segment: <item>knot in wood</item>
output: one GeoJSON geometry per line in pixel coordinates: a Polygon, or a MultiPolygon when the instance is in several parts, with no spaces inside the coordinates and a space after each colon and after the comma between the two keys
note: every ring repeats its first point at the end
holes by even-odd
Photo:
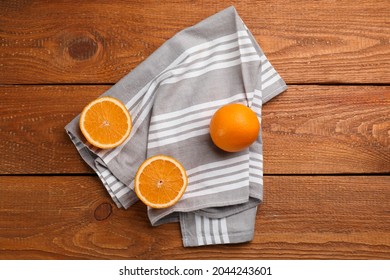
{"type": "Polygon", "coordinates": [[[87,37],[78,37],[71,41],[68,46],[68,52],[70,57],[76,60],[85,60],[90,58],[96,53],[98,48],[98,44],[91,38],[87,37]]]}
{"type": "Polygon", "coordinates": [[[96,207],[96,208],[94,212],[94,216],[96,220],[101,221],[106,219],[110,216],[112,212],[112,208],[111,204],[107,203],[103,203],[96,207]]]}

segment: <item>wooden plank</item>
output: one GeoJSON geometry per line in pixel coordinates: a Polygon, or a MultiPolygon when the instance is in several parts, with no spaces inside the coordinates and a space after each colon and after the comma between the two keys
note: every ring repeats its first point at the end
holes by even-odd
{"type": "MultiPolygon", "coordinates": [[[[288,90],[274,100],[264,105],[263,114],[264,169],[267,174],[292,173],[378,173],[390,172],[390,87],[382,86],[346,86],[342,87],[328,86],[290,86],[288,90]]],[[[0,162],[0,174],[61,173],[91,173],[90,169],[81,159],[64,130],[64,126],[82,111],[83,107],[106,90],[109,86],[2,86],[0,90],[0,139],[0,148],[3,152],[0,162]]]]}
{"type": "Polygon", "coordinates": [[[35,176],[31,177],[3,176],[0,181],[0,259],[198,259],[388,259],[390,255],[390,176],[265,176],[265,200],[259,210],[256,221],[256,231],[254,240],[250,243],[235,245],[222,245],[197,248],[182,248],[179,224],[168,224],[157,227],[150,226],[144,205],[139,202],[128,210],[121,210],[116,208],[99,182],[98,178],[93,176],[35,176]]]}
{"type": "Polygon", "coordinates": [[[380,173],[390,172],[390,87],[373,87],[369,86],[359,87],[321,86],[301,87],[303,86],[293,87],[264,106],[263,123],[263,132],[265,172],[286,174],[295,173],[380,173]]]}
{"type": "MultiPolygon", "coordinates": [[[[167,40],[179,31],[231,5],[230,1],[182,1],[179,6],[175,1],[139,0],[129,2],[115,1],[99,1],[99,4],[72,0],[66,1],[0,1],[0,84],[81,83],[114,83],[134,68],[167,40]]],[[[390,2],[386,0],[370,1],[359,1],[358,6],[354,0],[338,1],[336,6],[333,0],[319,1],[292,1],[276,0],[271,3],[264,1],[235,1],[234,4],[239,14],[250,29],[281,76],[289,83],[390,83],[390,28],[388,21],[390,14],[390,2]]]]}
{"type": "Polygon", "coordinates": [[[88,166],[82,161],[64,129],[64,126],[80,113],[86,104],[104,92],[108,87],[100,86],[82,87],[68,86],[60,87],[25,86],[21,87],[0,87],[0,97],[4,98],[0,104],[0,145],[1,149],[7,153],[0,161],[0,173],[22,174],[37,173],[78,173],[91,172],[88,166]]]}

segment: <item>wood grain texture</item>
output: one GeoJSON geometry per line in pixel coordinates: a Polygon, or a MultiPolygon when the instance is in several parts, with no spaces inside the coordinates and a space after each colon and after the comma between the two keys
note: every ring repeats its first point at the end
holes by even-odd
{"type": "Polygon", "coordinates": [[[390,210],[390,178],[371,176],[330,177],[286,176],[265,176],[265,199],[257,215],[255,239],[250,243],[235,245],[224,245],[189,248],[182,248],[180,230],[178,224],[168,224],[157,227],[150,226],[146,213],[146,207],[139,202],[127,211],[115,208],[97,177],[92,176],[64,177],[36,176],[32,177],[4,176],[0,182],[0,259],[198,259],[351,259],[387,259],[390,255],[390,220],[388,219],[390,210]]]}
{"type": "Polygon", "coordinates": [[[352,87],[330,86],[295,86],[263,106],[263,132],[265,171],[267,173],[285,174],[298,173],[385,173],[390,172],[390,87],[378,87],[366,86],[352,87]]]}
{"type": "MultiPolygon", "coordinates": [[[[309,173],[379,173],[390,172],[390,86],[290,86],[288,90],[270,102],[264,105],[263,114],[264,171],[269,174],[290,173],[304,174],[309,173]]],[[[64,130],[64,126],[82,111],[83,107],[106,90],[109,86],[2,86],[0,90],[0,148],[3,152],[0,162],[0,174],[63,173],[90,173],[91,171],[81,159],[64,130]]]]}
{"type": "Polygon", "coordinates": [[[390,83],[390,2],[386,0],[368,1],[341,0],[307,1],[302,0],[290,1],[279,0],[273,1],[179,1],[138,0],[134,1],[70,1],[15,1],[0,1],[0,84],[105,83],[114,83],[134,68],[174,34],[231,5],[235,6],[239,14],[250,29],[277,70],[288,83],[390,83]]]}
{"type": "Polygon", "coordinates": [[[0,169],[0,259],[309,259],[390,259],[390,0],[369,1],[335,0],[307,1],[301,0],[177,1],[135,0],[64,1],[13,0],[0,2],[0,169]],[[83,107],[136,67],[173,35],[232,4],[256,38],[272,64],[289,85],[289,90],[263,106],[262,126],[264,147],[264,202],[259,208],[254,239],[251,243],[183,248],[179,224],[174,223],[152,228],[148,220],[145,206],[139,202],[128,210],[117,208],[98,179],[80,157],[64,130],[64,126],[82,111],[83,107]]]}
{"type": "Polygon", "coordinates": [[[43,86],[24,86],[22,87],[0,87],[0,95],[3,99],[0,106],[0,149],[8,152],[0,161],[0,173],[19,174],[42,173],[78,173],[91,172],[88,166],[82,161],[64,129],[65,125],[78,115],[87,104],[105,91],[109,87],[105,86],[43,86]]]}

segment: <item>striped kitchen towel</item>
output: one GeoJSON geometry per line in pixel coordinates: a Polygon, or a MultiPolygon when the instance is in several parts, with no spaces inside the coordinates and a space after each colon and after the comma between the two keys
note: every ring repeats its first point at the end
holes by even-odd
{"type": "Polygon", "coordinates": [[[286,89],[286,84],[272,66],[255,40],[233,7],[230,7],[180,32],[166,42],[142,63],[102,95],[117,97],[126,105],[133,119],[133,129],[128,139],[119,147],[108,150],[97,149],[89,144],[81,134],[78,123],[79,115],[66,126],[66,130],[82,157],[98,175],[111,197],[118,207],[128,208],[138,200],[133,190],[133,180],[138,168],[144,160],[154,155],[162,154],[174,157],[182,163],[186,170],[189,178],[189,184],[185,193],[178,203],[166,209],[148,209],[148,216],[152,225],[158,225],[170,222],[180,222],[184,246],[195,246],[245,242],[253,239],[256,213],[263,196],[263,161],[261,132],[256,142],[247,149],[236,153],[223,152],[212,143],[209,133],[209,122],[215,111],[222,106],[231,103],[240,103],[249,106],[261,118],[262,104],[266,102],[286,89]]]}

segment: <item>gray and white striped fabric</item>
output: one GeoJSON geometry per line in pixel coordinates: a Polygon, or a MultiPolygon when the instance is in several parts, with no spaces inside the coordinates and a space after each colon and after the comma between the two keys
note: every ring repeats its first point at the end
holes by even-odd
{"type": "Polygon", "coordinates": [[[130,137],[120,146],[110,150],[101,150],[91,146],[83,137],[78,126],[79,116],[66,126],[66,130],[82,157],[98,175],[111,197],[118,207],[128,208],[138,200],[133,190],[133,179],[138,168],[145,159],[153,155],[162,154],[174,157],[181,162],[187,171],[189,182],[187,189],[181,200],[172,207],[164,209],[148,209],[148,216],[152,225],[158,225],[170,222],[180,222],[184,246],[195,246],[246,242],[253,239],[257,207],[263,196],[263,162],[261,133],[255,143],[248,149],[235,153],[227,153],[220,150],[213,144],[209,135],[209,123],[212,116],[217,109],[226,104],[237,103],[245,104],[254,110],[261,120],[261,105],[286,89],[286,84],[272,66],[251,34],[238,15],[234,7],[230,7],[180,32],[165,43],[141,64],[103,94],[115,97],[123,101],[133,118],[133,127],[130,137]]]}

